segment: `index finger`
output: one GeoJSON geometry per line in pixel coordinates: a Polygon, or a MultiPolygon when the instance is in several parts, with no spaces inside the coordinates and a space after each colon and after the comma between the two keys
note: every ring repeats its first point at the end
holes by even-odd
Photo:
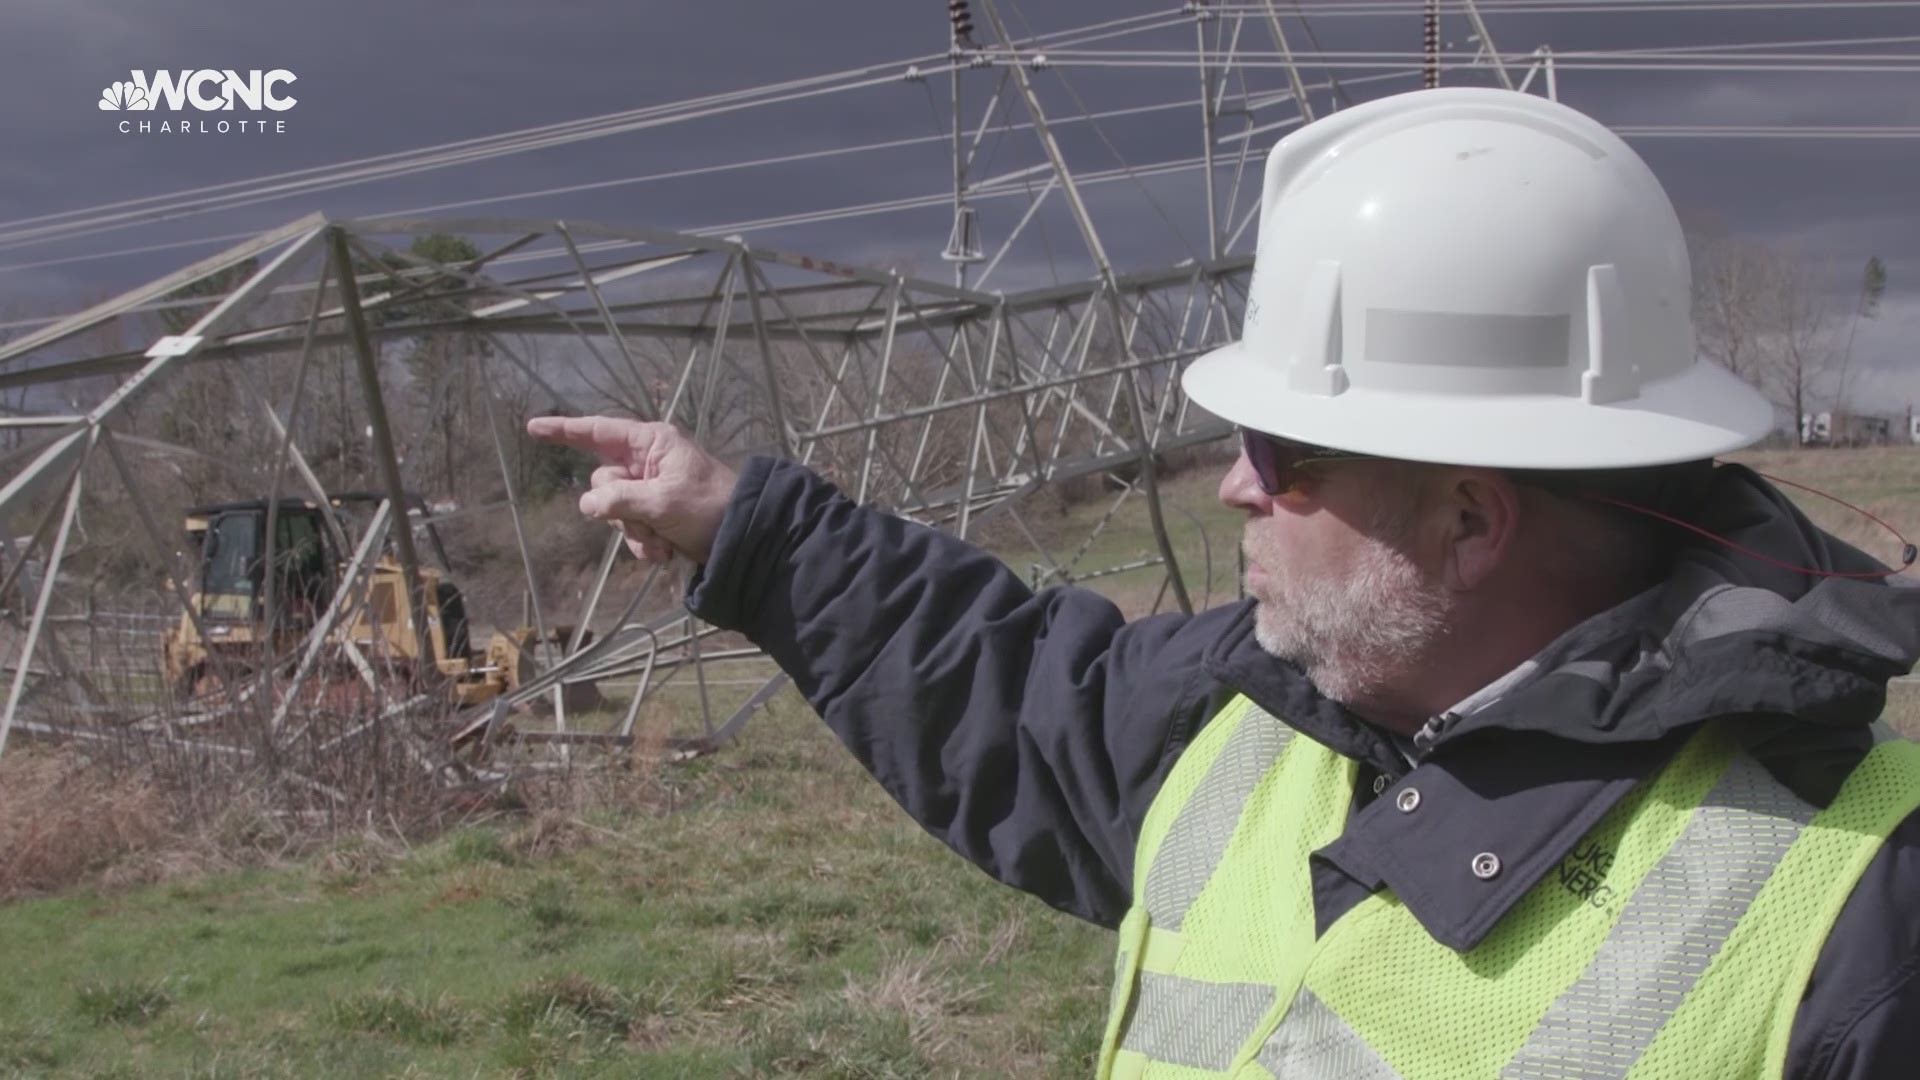
{"type": "Polygon", "coordinates": [[[533,438],[562,444],[578,450],[592,452],[608,462],[625,462],[645,446],[644,425],[638,421],[620,418],[599,416],[585,417],[563,417],[550,416],[531,418],[527,424],[527,433],[533,438]]]}

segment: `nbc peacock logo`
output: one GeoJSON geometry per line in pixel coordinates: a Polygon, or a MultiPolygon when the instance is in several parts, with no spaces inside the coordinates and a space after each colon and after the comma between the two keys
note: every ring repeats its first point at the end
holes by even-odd
{"type": "Polygon", "coordinates": [[[151,108],[151,104],[140,86],[130,81],[116,81],[107,87],[102,93],[98,108],[104,111],[130,111],[147,110],[151,108]]]}

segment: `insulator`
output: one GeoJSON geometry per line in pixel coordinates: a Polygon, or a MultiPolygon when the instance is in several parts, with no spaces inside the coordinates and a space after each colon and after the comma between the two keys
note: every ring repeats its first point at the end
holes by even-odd
{"type": "Polygon", "coordinates": [[[976,210],[972,206],[962,205],[957,207],[953,226],[946,249],[942,253],[941,258],[946,261],[965,263],[980,262],[985,258],[979,242],[976,210]]]}
{"type": "Polygon", "coordinates": [[[1423,87],[1428,88],[1438,87],[1439,83],[1439,9],[1437,0],[1426,0],[1423,22],[1423,44],[1425,60],[1423,67],[1423,87]]]}
{"type": "Polygon", "coordinates": [[[974,28],[969,7],[968,0],[948,0],[947,6],[952,30],[952,48],[949,55],[957,56],[967,50],[974,50],[978,48],[972,39],[974,28]]]}

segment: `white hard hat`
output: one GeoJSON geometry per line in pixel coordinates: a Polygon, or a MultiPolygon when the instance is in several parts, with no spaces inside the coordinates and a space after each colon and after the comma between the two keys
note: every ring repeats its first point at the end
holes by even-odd
{"type": "Polygon", "coordinates": [[[1625,143],[1587,115],[1540,97],[1502,90],[1449,88],[1394,95],[1332,115],[1281,140],[1267,160],[1257,253],[1241,341],[1203,356],[1184,372],[1183,387],[1197,404],[1227,421],[1298,441],[1403,460],[1528,469],[1625,468],[1700,459],[1749,445],[1773,427],[1772,407],[1756,390],[1714,364],[1697,361],[1692,330],[1690,265],[1678,218],[1653,173],[1625,143]]]}

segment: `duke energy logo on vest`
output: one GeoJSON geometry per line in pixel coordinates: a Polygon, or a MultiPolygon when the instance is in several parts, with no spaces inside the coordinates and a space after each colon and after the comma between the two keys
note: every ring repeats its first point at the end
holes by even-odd
{"type": "MultiPolygon", "coordinates": [[[[283,113],[293,108],[298,100],[284,92],[298,77],[286,69],[236,71],[231,68],[170,71],[131,71],[129,80],[112,82],[102,92],[97,108],[110,112],[197,112],[229,114],[239,111],[283,113]]],[[[254,118],[224,115],[217,117],[124,118],[117,121],[117,131],[129,134],[179,134],[286,133],[286,121],[282,117],[254,118]]]]}

